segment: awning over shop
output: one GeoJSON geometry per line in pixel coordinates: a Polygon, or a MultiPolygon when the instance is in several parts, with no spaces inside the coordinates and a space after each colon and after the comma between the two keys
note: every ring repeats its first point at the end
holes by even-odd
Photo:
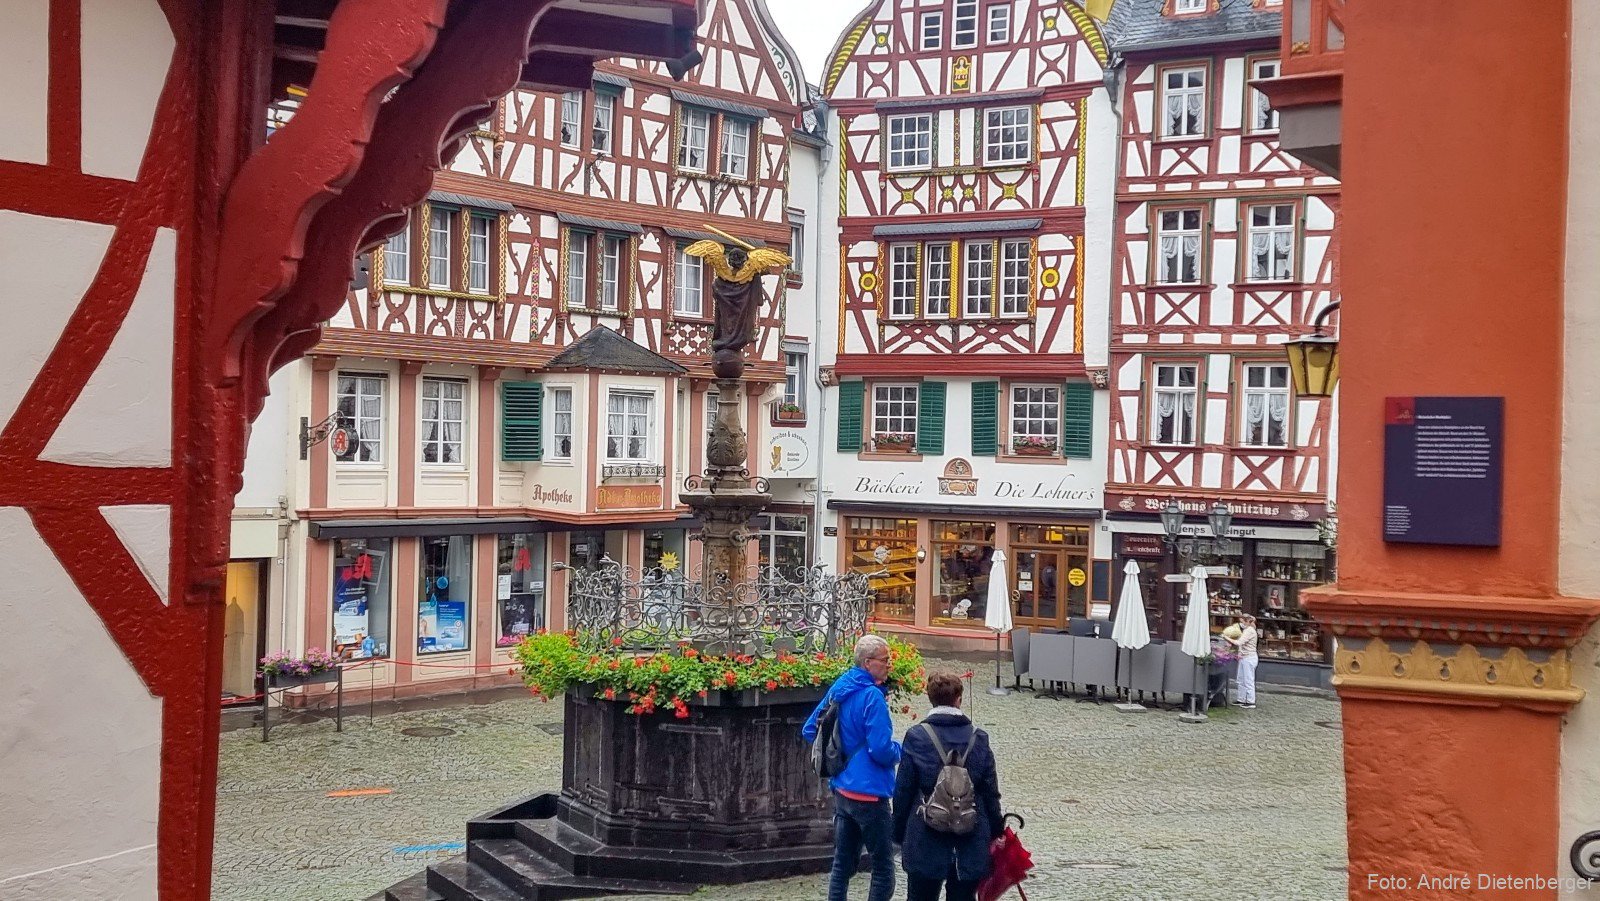
{"type": "Polygon", "coordinates": [[[624,530],[652,528],[699,529],[702,525],[696,517],[681,517],[675,520],[634,521],[588,524],[578,524],[527,517],[441,517],[405,519],[381,518],[313,520],[310,525],[310,536],[315,539],[407,537],[561,532],[565,531],[624,530]]]}

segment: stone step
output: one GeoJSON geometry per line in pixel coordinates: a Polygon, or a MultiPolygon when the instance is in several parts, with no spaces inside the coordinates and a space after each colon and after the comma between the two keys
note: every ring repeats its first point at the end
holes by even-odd
{"type": "Polygon", "coordinates": [[[428,887],[439,894],[444,901],[538,901],[537,897],[530,898],[513,890],[485,870],[461,855],[428,867],[426,873],[428,887]]]}
{"type": "Polygon", "coordinates": [[[651,880],[608,878],[576,875],[534,851],[520,841],[507,839],[472,842],[468,849],[468,859],[526,897],[540,901],[628,894],[685,895],[697,891],[698,883],[673,883],[651,880]]]}
{"type": "Polygon", "coordinates": [[[381,892],[370,897],[367,901],[443,901],[443,896],[427,887],[427,872],[421,872],[398,883],[381,892]]]}
{"type": "Polygon", "coordinates": [[[690,884],[729,884],[827,871],[832,855],[832,846],[805,846],[741,853],[610,847],[555,819],[517,821],[515,828],[516,838],[538,854],[575,875],[611,879],[627,879],[690,884]]]}

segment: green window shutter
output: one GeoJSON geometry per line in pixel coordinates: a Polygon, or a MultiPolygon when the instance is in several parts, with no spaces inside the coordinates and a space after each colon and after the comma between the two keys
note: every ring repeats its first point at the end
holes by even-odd
{"type": "Polygon", "coordinates": [[[1086,382],[1068,382],[1063,387],[1063,412],[1061,447],[1064,457],[1091,457],[1093,449],[1093,386],[1086,382]]]}
{"type": "Polygon", "coordinates": [[[543,396],[541,382],[502,382],[501,389],[502,406],[501,413],[502,459],[506,461],[540,461],[543,454],[542,411],[543,396]]]}
{"type": "Polygon", "coordinates": [[[939,455],[944,454],[946,383],[923,381],[919,387],[916,450],[918,454],[939,455]]]}
{"type": "Polygon", "coordinates": [[[863,445],[863,417],[864,381],[845,381],[839,383],[839,398],[837,450],[842,453],[860,453],[863,445]]]}
{"type": "Polygon", "coordinates": [[[975,382],[972,387],[972,452],[974,456],[996,456],[998,449],[998,424],[999,382],[975,382]]]}

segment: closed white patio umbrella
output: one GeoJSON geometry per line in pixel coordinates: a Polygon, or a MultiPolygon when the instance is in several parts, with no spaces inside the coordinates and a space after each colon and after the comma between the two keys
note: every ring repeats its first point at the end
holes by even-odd
{"type": "Polygon", "coordinates": [[[1138,577],[1139,565],[1130,559],[1124,569],[1125,575],[1112,630],[1112,638],[1119,648],[1134,650],[1147,646],[1150,642],[1145,604],[1138,577]]]}
{"type": "MultiPolygon", "coordinates": [[[[1189,599],[1181,645],[1181,650],[1194,659],[1197,676],[1200,670],[1202,660],[1211,654],[1210,613],[1205,566],[1195,566],[1190,570],[1189,599]]],[[[1195,711],[1196,693],[1191,693],[1190,712],[1180,718],[1192,721],[1203,721],[1206,715],[1195,711]]]]}
{"type": "Polygon", "coordinates": [[[1006,567],[1005,551],[996,549],[991,560],[986,603],[985,625],[995,632],[996,645],[995,654],[995,686],[988,691],[993,695],[1006,695],[1010,691],[1001,685],[1000,667],[1001,663],[1000,636],[1014,628],[1008,587],[1009,583],[1006,567]]]}

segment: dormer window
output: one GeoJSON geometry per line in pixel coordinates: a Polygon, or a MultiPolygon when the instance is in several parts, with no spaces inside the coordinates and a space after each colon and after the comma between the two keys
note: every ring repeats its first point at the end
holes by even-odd
{"type": "Polygon", "coordinates": [[[1175,14],[1199,13],[1204,11],[1206,0],[1174,0],[1174,5],[1173,10],[1175,14]]]}

